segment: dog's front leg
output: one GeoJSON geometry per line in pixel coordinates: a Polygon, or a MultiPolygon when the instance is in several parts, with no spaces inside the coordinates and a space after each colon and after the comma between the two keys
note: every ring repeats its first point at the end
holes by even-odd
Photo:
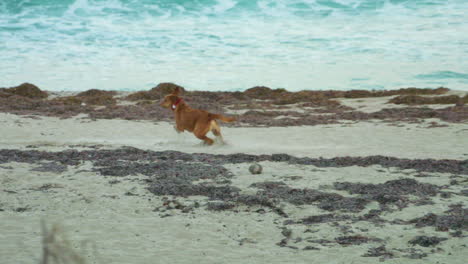
{"type": "Polygon", "coordinates": [[[180,128],[176,125],[174,125],[174,129],[175,129],[177,133],[181,133],[185,131],[181,128],[180,128]]]}

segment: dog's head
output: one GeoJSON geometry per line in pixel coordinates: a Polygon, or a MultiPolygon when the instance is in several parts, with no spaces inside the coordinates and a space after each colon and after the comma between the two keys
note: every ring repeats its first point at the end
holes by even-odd
{"type": "Polygon", "coordinates": [[[171,108],[179,101],[180,97],[179,98],[180,90],[178,87],[170,94],[165,96],[163,100],[160,105],[161,106],[167,108],[171,108]]]}

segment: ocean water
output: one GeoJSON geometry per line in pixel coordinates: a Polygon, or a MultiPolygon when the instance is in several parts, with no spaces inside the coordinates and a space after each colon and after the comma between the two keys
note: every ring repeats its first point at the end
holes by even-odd
{"type": "Polygon", "coordinates": [[[313,89],[393,89],[403,87],[434,87],[445,86],[453,89],[468,90],[468,0],[150,0],[0,0],[0,87],[14,86],[24,82],[31,82],[46,90],[85,90],[94,88],[113,90],[137,90],[148,89],[160,82],[173,82],[195,90],[241,90],[258,85],[294,90],[313,89]]]}

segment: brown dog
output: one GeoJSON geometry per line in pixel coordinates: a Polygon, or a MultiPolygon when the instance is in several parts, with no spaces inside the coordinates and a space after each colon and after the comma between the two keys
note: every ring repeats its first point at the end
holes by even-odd
{"type": "Polygon", "coordinates": [[[175,115],[175,119],[176,123],[175,128],[178,133],[184,132],[186,130],[192,133],[198,138],[204,141],[205,144],[211,145],[215,142],[213,140],[205,135],[210,131],[220,140],[222,141],[222,137],[220,127],[216,120],[220,120],[224,122],[230,122],[235,121],[235,118],[226,117],[218,114],[213,114],[203,110],[195,109],[190,108],[179,96],[180,92],[179,88],[176,88],[173,93],[166,96],[161,104],[162,107],[168,108],[172,109],[175,115]]]}

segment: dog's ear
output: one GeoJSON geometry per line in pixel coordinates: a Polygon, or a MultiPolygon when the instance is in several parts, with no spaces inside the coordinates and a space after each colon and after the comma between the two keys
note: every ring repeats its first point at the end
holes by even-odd
{"type": "Polygon", "coordinates": [[[172,94],[178,96],[180,93],[180,88],[178,87],[176,87],[173,92],[172,94]]]}

